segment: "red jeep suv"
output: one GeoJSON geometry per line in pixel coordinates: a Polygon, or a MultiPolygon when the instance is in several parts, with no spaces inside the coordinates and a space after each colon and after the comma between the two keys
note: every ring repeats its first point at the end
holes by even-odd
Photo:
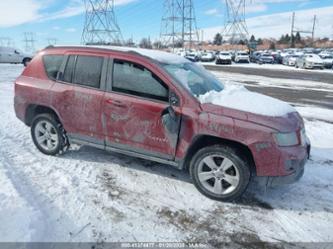
{"type": "Polygon", "coordinates": [[[264,177],[266,185],[272,185],[295,182],[303,175],[305,163],[309,155],[310,145],[305,133],[303,121],[299,114],[289,105],[281,101],[245,90],[228,89],[228,84],[223,84],[202,67],[183,58],[169,53],[135,48],[75,46],[71,47],[48,47],[37,54],[15,82],[15,109],[17,117],[30,127],[33,141],[41,152],[48,155],[56,155],[62,153],[72,144],[88,145],[103,149],[150,160],[188,170],[197,189],[203,194],[213,199],[225,201],[236,200],[246,189],[252,176],[264,177]]]}

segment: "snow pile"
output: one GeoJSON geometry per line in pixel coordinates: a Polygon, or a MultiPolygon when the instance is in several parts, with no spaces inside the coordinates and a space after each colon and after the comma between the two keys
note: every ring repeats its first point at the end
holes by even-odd
{"type": "Polygon", "coordinates": [[[86,46],[89,47],[94,47],[106,49],[119,51],[126,52],[134,52],[140,54],[140,55],[148,57],[159,62],[171,64],[188,63],[189,61],[185,58],[172,53],[167,52],[158,50],[146,49],[129,47],[109,46],[86,46]]]}
{"type": "Polygon", "coordinates": [[[285,115],[292,112],[296,112],[296,110],[290,105],[285,102],[279,100],[274,98],[253,92],[249,91],[245,87],[236,85],[225,85],[225,89],[221,92],[211,91],[203,95],[198,96],[201,103],[210,103],[230,108],[253,113],[261,115],[272,116],[276,117],[285,115]]]}

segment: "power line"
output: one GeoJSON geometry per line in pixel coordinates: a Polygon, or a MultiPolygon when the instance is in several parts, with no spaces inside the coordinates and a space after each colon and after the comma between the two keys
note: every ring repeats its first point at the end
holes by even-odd
{"type": "Polygon", "coordinates": [[[98,44],[102,45],[119,44],[123,44],[123,38],[119,27],[116,18],[114,8],[114,0],[84,0],[86,11],[85,19],[85,23],[82,36],[82,44],[98,44]]]}

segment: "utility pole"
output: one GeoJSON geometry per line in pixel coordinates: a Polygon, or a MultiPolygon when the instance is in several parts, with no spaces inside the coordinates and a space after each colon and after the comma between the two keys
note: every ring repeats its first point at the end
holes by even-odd
{"type": "Polygon", "coordinates": [[[226,20],[224,28],[222,32],[222,38],[226,37],[229,41],[231,44],[235,44],[242,40],[242,41],[246,42],[248,39],[249,34],[245,19],[245,6],[246,0],[225,0],[226,10],[226,20]]]}
{"type": "Polygon", "coordinates": [[[297,29],[295,23],[295,12],[293,12],[292,17],[291,35],[291,46],[294,45],[294,39],[293,41],[294,34],[298,32],[298,33],[309,34],[311,35],[311,41],[313,45],[314,43],[314,42],[315,36],[314,38],[316,25],[317,20],[317,16],[315,14],[313,20],[312,29],[310,30],[305,30],[297,29]]]}
{"type": "Polygon", "coordinates": [[[314,45],[314,36],[315,32],[316,20],[317,18],[315,14],[314,16],[313,22],[312,35],[312,42],[314,45]]]}
{"type": "Polygon", "coordinates": [[[85,23],[82,35],[81,43],[88,45],[119,45],[123,44],[123,38],[119,27],[116,18],[114,9],[114,0],[84,0],[86,12],[85,17],[85,23]]]}
{"type": "Polygon", "coordinates": [[[295,12],[293,12],[292,17],[292,24],[291,28],[290,43],[290,47],[293,47],[294,43],[294,33],[295,17],[295,12]]]}
{"type": "Polygon", "coordinates": [[[174,51],[174,49],[176,44],[182,44],[183,48],[187,42],[191,48],[195,42],[199,42],[199,35],[197,31],[195,12],[193,2],[193,0],[164,0],[163,9],[164,9],[164,13],[162,17],[160,39],[163,45],[167,46],[171,46],[174,51]]]}

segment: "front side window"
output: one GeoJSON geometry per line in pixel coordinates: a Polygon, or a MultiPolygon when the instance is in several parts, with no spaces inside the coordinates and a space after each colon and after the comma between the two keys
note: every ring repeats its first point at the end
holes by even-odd
{"type": "Polygon", "coordinates": [[[50,79],[54,80],[57,78],[57,74],[62,64],[64,56],[62,55],[45,55],[44,57],[43,55],[43,60],[45,68],[47,75],[50,79]]]}
{"type": "Polygon", "coordinates": [[[211,91],[215,91],[219,92],[223,90],[224,86],[217,78],[202,67],[196,64],[192,63],[185,63],[181,64],[162,64],[163,68],[177,80],[186,88],[190,91],[193,96],[197,97],[205,94],[211,91]]]}
{"type": "Polygon", "coordinates": [[[133,63],[125,61],[118,60],[114,60],[113,77],[113,85],[112,87],[113,91],[121,92],[133,95],[164,101],[168,101],[168,88],[156,75],[146,68],[140,65],[133,63]]]}
{"type": "Polygon", "coordinates": [[[101,75],[102,71],[103,63],[104,59],[103,57],[91,56],[77,56],[76,62],[73,79],[72,82],[75,84],[91,87],[96,88],[100,88],[101,75]]]}

